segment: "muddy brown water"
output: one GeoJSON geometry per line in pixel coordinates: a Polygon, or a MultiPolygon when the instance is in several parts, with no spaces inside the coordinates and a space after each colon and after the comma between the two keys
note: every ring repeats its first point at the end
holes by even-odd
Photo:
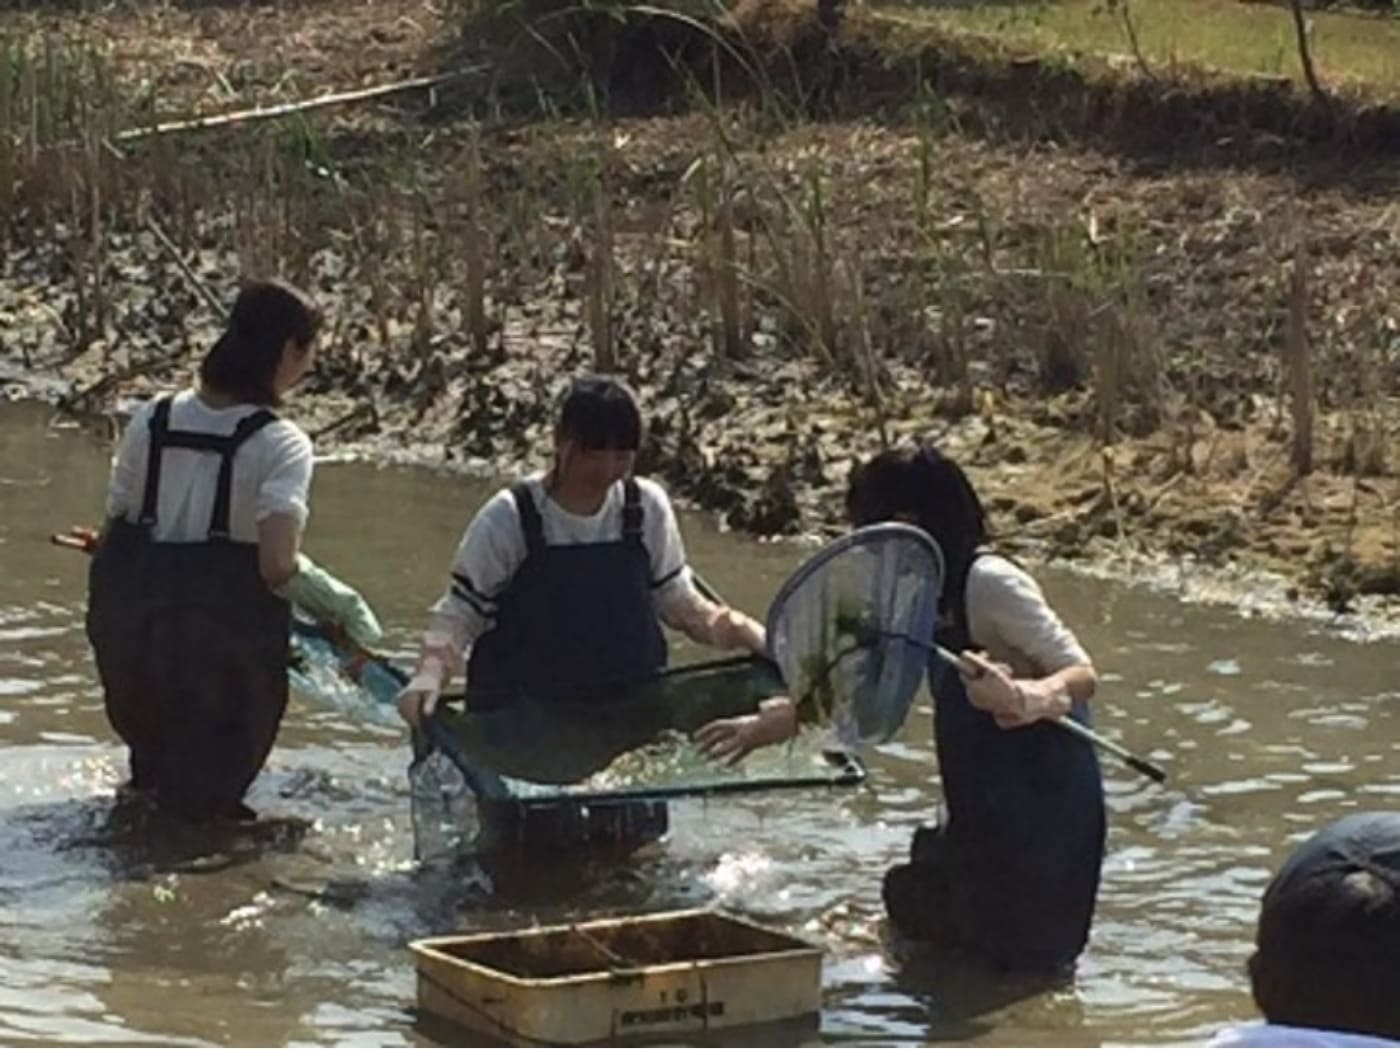
{"type": "MultiPolygon", "coordinates": [[[[217,841],[144,836],[111,801],[125,765],[105,720],[82,630],[83,558],[47,545],[49,531],[97,518],[109,460],[104,436],[59,422],[39,406],[0,404],[0,1044],[414,1044],[428,1040],[413,1024],[413,968],[405,944],[416,936],[711,903],[813,938],[826,948],[821,1043],[1155,1044],[1196,1040],[1252,1012],[1242,971],[1261,888],[1292,842],[1346,809],[1400,806],[1400,645],[1353,643],[1322,624],[1246,619],[1227,609],[1185,605],[1167,595],[1046,570],[1045,586],[1095,654],[1104,674],[1098,726],[1169,766],[1172,785],[1158,789],[1106,759],[1111,826],[1097,926],[1072,984],[1036,992],[898,961],[883,942],[878,880],[937,802],[929,711],[920,707],[899,740],[870,756],[871,778],[863,789],[678,803],[665,846],[622,867],[579,874],[561,859],[560,884],[490,899],[465,875],[414,869],[404,738],[294,701],[276,750],[249,799],[267,818],[257,829],[217,841]]],[[[388,625],[387,649],[407,657],[462,527],[490,486],[426,471],[326,464],[318,471],[308,549],[362,587],[388,625]]],[[[683,520],[693,560],[735,603],[761,610],[802,551],[718,533],[704,518],[683,520]]]]}

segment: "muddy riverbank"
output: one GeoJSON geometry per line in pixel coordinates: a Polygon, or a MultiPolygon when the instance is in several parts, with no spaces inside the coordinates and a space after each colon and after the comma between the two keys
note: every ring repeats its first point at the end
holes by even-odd
{"type": "MultiPolygon", "coordinates": [[[[310,287],[327,307],[332,327],[318,371],[290,407],[326,453],[505,474],[543,460],[553,397],[566,376],[607,359],[639,388],[651,425],[642,467],[733,528],[770,536],[836,528],[849,464],[889,440],[936,439],[969,464],[1004,544],[1046,559],[1113,565],[1133,576],[1150,563],[1203,580],[1275,573],[1281,598],[1343,610],[1400,594],[1400,320],[1391,291],[1400,284],[1400,226],[1392,164],[1232,165],[1227,157],[1118,150],[1111,141],[1037,140],[958,120],[956,98],[929,93],[812,122],[754,104],[630,118],[498,115],[462,87],[383,103],[124,147],[124,157],[88,157],[63,174],[79,190],[40,206],[41,182],[10,217],[0,283],[0,371],[10,397],[40,397],[90,414],[185,379],[217,328],[210,300],[228,300],[240,272],[277,270],[310,287]],[[1309,276],[1306,309],[1319,405],[1312,474],[1294,471],[1283,358],[1291,267],[1300,259],[1309,276]]],[[[440,69],[452,32],[436,9],[406,0],[376,13],[351,5],[330,18],[319,2],[268,9],[111,8],[87,22],[107,36],[112,75],[205,109],[440,69]],[[190,60],[161,66],[150,57],[158,35],[190,60]],[[311,55],[273,75],[291,41],[311,55]]]]}

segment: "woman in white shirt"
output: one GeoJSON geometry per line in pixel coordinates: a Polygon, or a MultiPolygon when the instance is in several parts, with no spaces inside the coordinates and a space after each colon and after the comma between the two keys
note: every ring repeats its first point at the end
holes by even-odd
{"type": "Polygon", "coordinates": [[[237,297],[226,330],[202,360],[197,387],[157,398],[134,413],[118,453],[107,498],[107,525],[90,567],[88,626],[111,724],[130,750],[131,789],[151,792],[162,809],[192,820],[254,817],[241,800],[269,754],[286,706],[290,605],[273,591],[295,576],[313,466],[312,442],[302,430],[272,411],[312,366],[322,315],[302,293],[278,281],[245,285],[237,297]]]}
{"type": "MultiPolygon", "coordinates": [[[[659,484],[631,476],[643,429],[637,401],[624,384],[603,375],[574,379],[560,405],[552,468],[500,491],[474,516],[457,547],[446,590],[425,633],[417,671],[398,699],[401,713],[412,726],[432,715],[443,689],[467,654],[468,704],[530,701],[584,703],[600,701],[654,678],[668,661],[663,623],[704,645],[764,653],[764,628],[745,614],[706,599],[695,588],[671,502],[659,484]]],[[[664,805],[640,804],[614,807],[593,806],[580,838],[613,838],[629,846],[659,835],[666,826],[664,805]]],[[[521,837],[499,828],[502,840],[521,837]]]]}
{"type": "MultiPolygon", "coordinates": [[[[940,822],[915,833],[909,862],[887,871],[882,892],[892,925],[911,939],[938,942],[1001,969],[1052,971],[1072,964],[1086,943],[1095,903],[1105,839],[1104,788],[1093,747],[1044,721],[1066,715],[1084,721],[1097,678],[1089,656],[1049,605],[1033,578],[1016,564],[985,549],[989,537],[982,505],[961,467],[930,446],[885,451],[853,473],[847,495],[848,516],[856,527],[891,519],[919,526],[939,544],[946,562],[937,633],[938,644],[964,655],[957,671],[936,658],[929,661],[929,688],[935,700],[936,747],[946,810],[940,822]]],[[[775,706],[754,716],[712,722],[696,735],[713,756],[735,759],[757,746],[790,736],[796,729],[795,710],[775,706]]]]}
{"type": "Polygon", "coordinates": [[[1072,964],[1087,941],[1097,894],[1106,830],[1103,787],[1096,755],[1091,745],[1045,722],[1063,716],[1088,721],[1088,703],[1098,683],[1090,658],[1045,600],[1033,578],[1014,563],[987,550],[986,514],[961,467],[930,446],[883,452],[853,476],[848,494],[848,513],[856,526],[893,518],[918,525],[937,541],[947,561],[936,640],[943,646],[966,655],[958,671],[935,659],[929,663],[929,689],[935,700],[935,736],[945,811],[938,824],[915,833],[910,862],[887,871],[882,894],[893,925],[907,935],[951,947],[1001,969],[1052,971],[1072,964]]]}

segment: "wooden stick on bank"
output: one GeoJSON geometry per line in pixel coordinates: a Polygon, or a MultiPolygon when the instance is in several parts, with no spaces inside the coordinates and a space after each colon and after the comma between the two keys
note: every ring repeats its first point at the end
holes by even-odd
{"type": "Polygon", "coordinates": [[[334,92],[307,99],[270,106],[200,116],[122,130],[112,138],[119,143],[163,135],[222,127],[239,123],[275,118],[342,104],[362,101],[418,89],[430,89],[483,71],[486,67],[474,66],[446,73],[415,78],[353,90],[334,92]]]}

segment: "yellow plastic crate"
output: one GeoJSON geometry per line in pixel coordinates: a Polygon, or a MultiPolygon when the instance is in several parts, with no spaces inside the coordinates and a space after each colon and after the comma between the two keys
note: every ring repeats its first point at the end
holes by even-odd
{"type": "Polygon", "coordinates": [[[820,1012],[821,950],[806,941],[721,912],[690,910],[513,931],[428,938],[410,944],[417,961],[418,1008],[429,1017],[498,1037],[539,1044],[567,1045],[814,1019],[820,1012]]]}

